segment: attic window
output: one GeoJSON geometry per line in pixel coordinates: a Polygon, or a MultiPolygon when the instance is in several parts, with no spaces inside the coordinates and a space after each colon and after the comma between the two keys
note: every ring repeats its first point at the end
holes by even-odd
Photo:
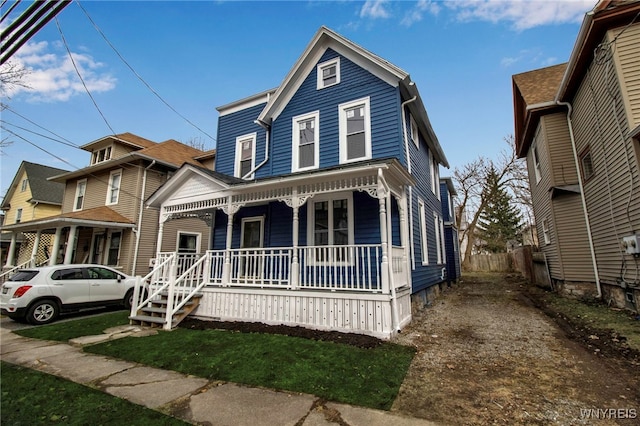
{"type": "Polygon", "coordinates": [[[22,180],[21,187],[21,192],[25,192],[27,190],[28,186],[28,179],[26,178],[22,180]]]}
{"type": "Polygon", "coordinates": [[[103,148],[99,150],[93,151],[91,165],[95,164],[111,159],[111,152],[112,150],[110,145],[109,147],[103,148]]]}
{"type": "Polygon", "coordinates": [[[340,58],[335,58],[335,59],[328,61],[322,63],[317,65],[317,89],[319,90],[340,83],[340,58]]]}

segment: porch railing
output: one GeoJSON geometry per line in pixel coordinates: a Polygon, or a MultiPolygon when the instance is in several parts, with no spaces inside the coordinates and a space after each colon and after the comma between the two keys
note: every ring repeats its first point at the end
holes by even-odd
{"type": "Polygon", "coordinates": [[[251,249],[239,249],[231,250],[230,256],[231,260],[230,284],[235,285],[240,285],[252,287],[281,287],[289,285],[290,268],[292,253],[292,249],[288,248],[253,248],[251,249]]]}
{"type": "Polygon", "coordinates": [[[393,278],[393,283],[396,288],[402,287],[408,284],[408,272],[406,269],[406,260],[404,247],[393,246],[392,249],[391,259],[391,263],[393,278]]]}
{"type": "Polygon", "coordinates": [[[14,273],[21,269],[23,269],[29,267],[35,263],[35,257],[34,259],[33,257],[22,263],[12,267],[6,271],[2,272],[0,275],[0,284],[1,284],[8,280],[9,277],[14,273]]]}

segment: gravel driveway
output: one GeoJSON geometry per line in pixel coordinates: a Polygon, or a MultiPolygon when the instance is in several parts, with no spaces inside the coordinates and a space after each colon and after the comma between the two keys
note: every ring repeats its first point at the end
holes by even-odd
{"type": "Polygon", "coordinates": [[[399,343],[413,345],[418,351],[394,404],[392,410],[449,425],[521,424],[525,425],[640,424],[640,373],[636,368],[597,356],[578,343],[568,339],[550,318],[534,307],[526,295],[525,284],[519,278],[477,274],[467,278],[444,293],[433,306],[414,315],[412,323],[394,340],[399,343]],[[597,414],[601,419],[592,419],[597,414]],[[595,409],[608,411],[586,411],[595,409]]]}

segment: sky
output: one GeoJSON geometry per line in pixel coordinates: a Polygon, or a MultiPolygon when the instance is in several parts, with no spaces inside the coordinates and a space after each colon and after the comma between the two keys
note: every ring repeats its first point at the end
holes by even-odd
{"type": "MultiPolygon", "coordinates": [[[[89,165],[90,154],[78,147],[111,134],[129,132],[157,142],[173,139],[186,143],[191,141],[210,149],[215,148],[218,114],[215,108],[279,86],[322,24],[409,73],[419,89],[433,128],[452,168],[441,170],[441,176],[452,176],[453,170],[481,156],[495,158],[507,145],[504,139],[513,134],[512,75],[568,61],[585,13],[595,6],[596,0],[579,0],[317,1],[75,1],[44,27],[10,59],[29,70],[24,82],[29,88],[5,88],[1,101],[9,107],[2,112],[1,140],[12,142],[0,154],[0,197],[5,194],[22,160],[72,171],[89,165]]],[[[15,10],[23,10],[31,3],[23,0],[15,10]]],[[[3,15],[12,0],[3,5],[3,15]]]]}

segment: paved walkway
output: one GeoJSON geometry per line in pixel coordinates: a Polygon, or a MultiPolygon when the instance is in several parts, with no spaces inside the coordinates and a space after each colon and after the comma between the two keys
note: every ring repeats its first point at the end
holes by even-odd
{"type": "Polygon", "coordinates": [[[246,426],[277,425],[316,426],[336,424],[354,426],[394,425],[403,426],[426,426],[434,424],[425,420],[406,417],[384,411],[326,402],[313,395],[284,392],[248,387],[228,382],[212,381],[171,371],[163,370],[113,358],[85,353],[80,345],[99,339],[95,337],[82,338],[73,345],[20,337],[3,326],[0,330],[0,354],[3,361],[42,371],[99,389],[110,394],[153,409],[169,408],[176,417],[195,424],[246,426]]]}

